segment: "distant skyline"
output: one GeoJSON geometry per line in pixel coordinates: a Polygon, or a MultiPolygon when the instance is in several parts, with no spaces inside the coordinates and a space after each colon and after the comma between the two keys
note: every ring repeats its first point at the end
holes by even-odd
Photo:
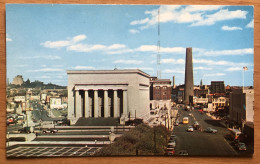
{"type": "Polygon", "coordinates": [[[253,6],[242,6],[190,5],[186,6],[168,5],[79,5],[44,4],[6,4],[6,11],[7,77],[11,83],[15,75],[22,75],[25,82],[28,78],[32,81],[37,80],[50,83],[67,86],[67,77],[66,70],[92,70],[125,69],[139,69],[153,76],[157,76],[157,43],[160,39],[161,71],[162,78],[172,79],[175,75],[175,85],[184,84],[186,47],[192,47],[193,55],[194,85],[198,85],[202,79],[204,84],[208,84],[212,81],[225,81],[225,85],[242,86],[243,67],[247,66],[248,70],[244,72],[245,80],[245,86],[253,86],[254,60],[254,29],[253,6]],[[160,8],[160,37],[158,37],[158,8],[160,8]]]}

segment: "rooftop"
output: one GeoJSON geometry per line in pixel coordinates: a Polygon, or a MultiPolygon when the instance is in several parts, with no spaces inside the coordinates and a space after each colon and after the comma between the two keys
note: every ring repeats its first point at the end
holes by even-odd
{"type": "Polygon", "coordinates": [[[150,76],[150,75],[138,69],[116,69],[112,70],[67,70],[67,74],[129,74],[136,73],[144,76],[149,78],[150,76]]]}

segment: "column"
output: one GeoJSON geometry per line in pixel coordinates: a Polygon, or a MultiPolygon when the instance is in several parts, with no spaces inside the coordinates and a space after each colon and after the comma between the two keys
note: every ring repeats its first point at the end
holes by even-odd
{"type": "Polygon", "coordinates": [[[126,118],[128,110],[127,109],[128,105],[127,96],[127,90],[123,90],[123,114],[126,118]]]}
{"type": "Polygon", "coordinates": [[[114,117],[119,117],[119,113],[118,109],[119,111],[118,104],[118,99],[117,94],[117,90],[114,90],[114,100],[113,105],[114,103],[114,110],[113,108],[114,112],[114,117]]]}
{"type": "Polygon", "coordinates": [[[89,118],[90,116],[89,102],[89,97],[88,90],[86,90],[85,93],[85,118],[89,118]]]}
{"type": "Polygon", "coordinates": [[[99,112],[98,109],[98,90],[94,90],[94,117],[97,118],[98,118],[99,113],[97,112],[99,112]]]}
{"type": "Polygon", "coordinates": [[[75,93],[75,101],[76,105],[75,103],[76,111],[76,118],[78,118],[82,117],[81,104],[81,98],[79,92],[79,90],[76,90],[75,93]]]}
{"type": "Polygon", "coordinates": [[[104,116],[105,118],[110,117],[110,112],[108,106],[108,90],[104,90],[104,116]]]}

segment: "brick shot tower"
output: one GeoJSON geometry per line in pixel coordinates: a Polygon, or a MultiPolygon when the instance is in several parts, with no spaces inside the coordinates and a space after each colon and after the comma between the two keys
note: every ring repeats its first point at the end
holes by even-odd
{"type": "Polygon", "coordinates": [[[193,74],[193,70],[192,53],[192,48],[186,48],[186,55],[185,72],[185,80],[184,97],[184,104],[190,104],[192,101],[192,97],[194,96],[193,85],[194,87],[193,74]]]}

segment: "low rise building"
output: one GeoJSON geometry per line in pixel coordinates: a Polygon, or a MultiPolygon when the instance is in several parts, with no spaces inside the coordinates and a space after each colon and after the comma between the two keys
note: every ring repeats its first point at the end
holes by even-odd
{"type": "Polygon", "coordinates": [[[229,113],[230,117],[230,120],[234,122],[242,127],[246,122],[253,122],[254,120],[254,89],[252,88],[248,88],[244,89],[240,88],[241,89],[233,89],[231,94],[230,95],[230,109],[229,113]]]}
{"type": "Polygon", "coordinates": [[[170,79],[159,79],[152,77],[154,78],[150,78],[150,108],[155,109],[155,108],[160,109],[171,109],[171,94],[172,88],[170,79]]]}
{"type": "Polygon", "coordinates": [[[149,78],[150,76],[140,70],[136,69],[120,70],[117,69],[113,70],[71,70],[67,71],[68,77],[68,117],[73,125],[80,118],[116,118],[120,119],[120,124],[123,119],[133,118],[140,118],[146,120],[150,117],[149,98],[149,89],[150,83],[149,78]]]}

